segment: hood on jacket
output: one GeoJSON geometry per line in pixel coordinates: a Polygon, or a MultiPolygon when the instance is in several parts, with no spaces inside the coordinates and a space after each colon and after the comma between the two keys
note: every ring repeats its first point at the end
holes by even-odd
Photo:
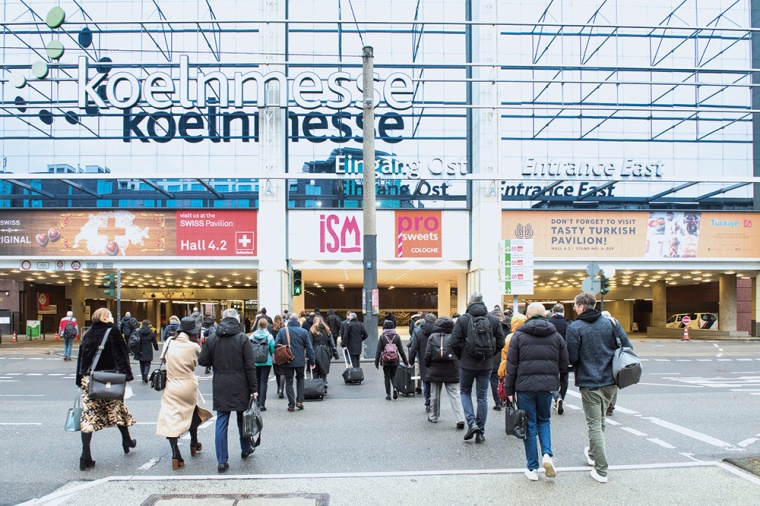
{"type": "Polygon", "coordinates": [[[602,316],[600,311],[593,309],[585,309],[582,314],[578,315],[578,319],[584,321],[588,323],[592,323],[598,320],[602,316]]]}
{"type": "Polygon", "coordinates": [[[452,333],[454,325],[454,321],[452,319],[445,317],[441,317],[436,320],[433,325],[432,333],[441,333],[448,334],[452,333]]]}
{"type": "Polygon", "coordinates": [[[215,321],[211,316],[207,316],[203,321],[203,326],[208,327],[212,325],[214,325],[215,321]]]}
{"type": "Polygon", "coordinates": [[[334,310],[332,309],[328,309],[327,314],[327,316],[330,316],[335,314],[334,310]]]}
{"type": "Polygon", "coordinates": [[[384,329],[382,332],[382,336],[387,337],[393,338],[393,336],[397,335],[397,333],[395,329],[390,328],[388,329],[384,329]]]}
{"type": "Polygon", "coordinates": [[[142,336],[147,336],[151,334],[152,332],[151,328],[148,326],[143,326],[138,330],[138,334],[142,336]]]}
{"type": "Polygon", "coordinates": [[[228,317],[223,319],[217,326],[216,335],[223,336],[229,336],[236,335],[243,332],[242,327],[240,323],[237,319],[232,317],[228,317]]]}
{"type": "Polygon", "coordinates": [[[545,318],[543,317],[533,317],[525,322],[521,327],[519,331],[538,337],[543,337],[551,335],[556,332],[556,327],[545,318]]]}
{"type": "Polygon", "coordinates": [[[522,326],[527,322],[527,318],[523,313],[518,313],[512,316],[511,323],[511,332],[515,332],[522,326]]]}
{"type": "Polygon", "coordinates": [[[466,312],[472,316],[484,316],[488,314],[488,310],[485,305],[481,302],[477,302],[469,305],[466,312]]]}

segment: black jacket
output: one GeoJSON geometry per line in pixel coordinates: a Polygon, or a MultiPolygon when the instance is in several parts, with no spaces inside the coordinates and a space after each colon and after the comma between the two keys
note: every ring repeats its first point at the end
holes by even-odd
{"type": "Polygon", "coordinates": [[[568,364],[568,355],[565,341],[552,324],[542,317],[532,317],[513,334],[509,347],[507,356],[506,375],[504,384],[507,395],[512,395],[516,392],[549,392],[558,390],[560,386],[559,377],[560,372],[566,372],[568,364]]]}
{"type": "Polygon", "coordinates": [[[250,395],[257,392],[257,386],[255,362],[252,344],[243,331],[240,322],[235,318],[224,318],[217,326],[217,330],[215,334],[207,339],[202,347],[198,363],[206,367],[213,366],[213,408],[217,411],[245,411],[248,407],[250,395]]]}
{"type": "Polygon", "coordinates": [[[563,316],[565,315],[555,313],[547,320],[555,326],[557,332],[566,340],[566,331],[568,324],[568,320],[563,316]]]}
{"type": "Polygon", "coordinates": [[[343,322],[341,329],[341,348],[347,348],[349,355],[361,355],[363,350],[363,342],[368,336],[366,329],[363,323],[356,320],[347,320],[343,322]]]}
{"type": "Polygon", "coordinates": [[[427,368],[424,359],[429,337],[433,331],[434,327],[434,323],[423,323],[417,331],[417,337],[414,341],[410,349],[409,356],[409,364],[413,366],[418,355],[419,357],[420,371],[420,375],[423,381],[430,381],[428,378],[427,368]]]}
{"type": "Polygon", "coordinates": [[[137,334],[140,338],[140,348],[138,352],[134,354],[134,359],[138,361],[153,361],[153,351],[159,349],[156,340],[156,335],[149,326],[142,326],[137,330],[137,334]]]}
{"type": "Polygon", "coordinates": [[[103,351],[95,370],[108,371],[114,371],[126,374],[127,382],[134,379],[131,368],[129,354],[126,344],[115,323],[94,322],[82,338],[78,353],[76,382],[77,386],[81,386],[81,380],[88,372],[107,329],[111,329],[103,351]]]}
{"type": "Polygon", "coordinates": [[[131,333],[139,327],[139,323],[136,319],[130,316],[122,318],[121,322],[119,326],[119,330],[125,341],[131,334],[131,333]]]}
{"type": "Polygon", "coordinates": [[[454,355],[453,361],[444,362],[432,360],[432,346],[430,346],[430,340],[445,336],[450,335],[454,326],[454,322],[449,318],[438,318],[433,326],[432,332],[427,340],[426,351],[425,350],[424,360],[426,367],[428,381],[438,383],[459,383],[459,359],[454,355]]]}
{"type": "Polygon", "coordinates": [[[312,344],[314,350],[316,366],[315,372],[320,375],[327,375],[330,371],[330,361],[332,357],[337,358],[337,352],[335,348],[335,343],[332,337],[328,332],[326,327],[320,325],[319,332],[315,333],[310,330],[309,333],[312,344]]]}
{"type": "MultiPolygon", "coordinates": [[[[399,358],[399,364],[388,364],[388,366],[397,366],[407,362],[407,358],[405,353],[399,336],[394,329],[384,329],[381,335],[378,339],[378,344],[375,359],[375,367],[380,367],[382,353],[389,340],[397,346],[399,358]]],[[[387,366],[383,363],[383,367],[387,366]]]]}
{"type": "Polygon", "coordinates": [[[332,310],[328,310],[328,314],[326,320],[326,322],[330,330],[333,337],[336,342],[340,334],[342,322],[341,318],[332,310]]]}
{"type": "Polygon", "coordinates": [[[493,356],[487,357],[480,359],[471,355],[467,350],[465,343],[469,333],[470,318],[476,316],[486,316],[491,324],[496,343],[494,354],[500,353],[504,346],[505,338],[503,328],[497,317],[488,313],[487,309],[483,303],[473,303],[468,306],[467,312],[458,318],[454,326],[452,333],[452,344],[454,353],[460,360],[460,368],[469,370],[478,371],[493,370],[493,356]]]}

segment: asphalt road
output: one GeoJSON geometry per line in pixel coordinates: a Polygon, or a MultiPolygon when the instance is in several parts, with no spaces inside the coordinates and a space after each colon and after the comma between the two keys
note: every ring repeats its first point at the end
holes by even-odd
{"type": "MultiPolygon", "coordinates": [[[[340,377],[342,365],[334,362],[326,400],[307,403],[305,411],[287,413],[285,400],[269,395],[262,445],[248,461],[240,460],[235,430],[230,427],[230,476],[275,477],[272,491],[284,486],[282,478],[291,476],[290,486],[303,490],[309,482],[333,491],[331,504],[358,503],[383,504],[369,488],[386,474],[405,483],[401,502],[420,504],[433,503],[427,491],[441,486],[439,479],[451,484],[504,470],[522,488],[527,480],[519,474],[525,465],[522,441],[504,435],[502,415],[490,409],[485,445],[464,442],[445,398],[439,424],[428,423],[421,396],[385,401],[381,372],[364,363],[366,381],[360,386],[345,386],[340,377]],[[350,476],[352,486],[331,484],[331,479],[350,476]],[[344,503],[339,498],[347,489],[354,495],[344,503]]],[[[699,489],[705,479],[723,471],[701,467],[706,462],[760,454],[760,342],[638,340],[633,343],[645,362],[642,383],[620,392],[616,412],[608,419],[607,436],[608,458],[612,466],[608,491],[614,491],[615,474],[631,483],[641,483],[642,490],[664,488],[656,496],[673,504],[722,503],[711,496],[712,488],[699,489]],[[691,490],[700,497],[690,498],[667,477],[675,470],[693,472],[691,490]]],[[[20,345],[0,348],[0,504],[19,504],[89,480],[114,480],[111,504],[141,504],[149,494],[172,487],[166,477],[199,478],[171,490],[218,492],[212,421],[199,431],[205,450],[191,459],[187,439],[180,445],[187,464],[183,470],[172,473],[168,441],[154,434],[161,395],[140,382],[133,383],[135,396],[126,403],[139,423],[131,430],[139,445],[126,457],[122,452],[119,433],[114,428],[95,433],[91,448],[97,466],[85,472],[79,472],[80,434],[63,432],[64,417],[75,396],[74,362],[63,362],[56,343],[26,347],[20,345]],[[118,488],[121,479],[132,480],[118,488]]],[[[571,386],[564,415],[552,417],[552,445],[559,474],[556,485],[575,479],[574,497],[556,487],[557,499],[583,500],[584,490],[599,486],[584,471],[583,447],[587,445],[587,433],[578,392],[571,386]]],[[[760,482],[732,477],[719,491],[726,504],[753,504],[760,495],[760,482]]],[[[489,504],[488,495],[499,491],[485,487],[481,495],[464,494],[463,481],[446,503],[489,504]]],[[[212,401],[210,377],[198,369],[201,391],[209,405],[212,401]]],[[[96,498],[81,496],[64,504],[85,504],[96,498]]],[[[622,489],[612,499],[621,500],[622,489]]]]}

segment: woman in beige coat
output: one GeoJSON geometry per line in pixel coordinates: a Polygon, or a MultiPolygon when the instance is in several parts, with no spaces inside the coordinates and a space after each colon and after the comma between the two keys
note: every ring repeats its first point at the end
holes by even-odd
{"type": "Polygon", "coordinates": [[[197,437],[198,426],[213,416],[211,412],[197,406],[198,392],[198,381],[195,375],[200,349],[198,343],[198,332],[194,317],[186,317],[181,320],[178,334],[165,344],[162,356],[166,360],[167,378],[166,386],[163,392],[156,434],[165,437],[169,440],[172,451],[172,470],[185,466],[178,447],[178,437],[189,430],[191,438],[190,447],[191,455],[194,456],[203,448],[197,437]]]}

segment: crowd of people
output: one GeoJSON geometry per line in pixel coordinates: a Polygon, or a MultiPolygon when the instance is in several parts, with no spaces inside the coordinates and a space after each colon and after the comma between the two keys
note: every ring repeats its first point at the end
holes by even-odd
{"type": "MultiPolygon", "coordinates": [[[[548,478],[555,477],[550,424],[552,409],[562,416],[571,370],[581,396],[588,429],[588,445],[583,451],[593,479],[605,484],[608,471],[604,437],[605,417],[612,414],[617,393],[611,365],[616,346],[615,334],[622,337],[623,347],[631,344],[616,319],[595,309],[596,301],[592,294],[581,293],[573,300],[577,321],[566,320],[562,303],[547,311],[542,303],[531,303],[524,314],[504,311],[498,306],[489,312],[479,292],[471,294],[466,312],[448,317],[425,313],[414,314],[409,324],[408,354],[396,329],[396,318],[391,312],[384,317],[373,364],[383,370],[386,400],[398,399],[400,378],[409,379],[418,366],[427,421],[437,424],[441,417],[441,396],[445,390],[451,404],[456,430],[464,430],[463,440],[483,444],[489,409],[489,386],[496,412],[513,403],[526,413],[527,423],[524,445],[527,479],[537,481],[540,467],[548,478]]],[[[194,371],[199,364],[212,373],[213,409],[216,413],[215,448],[219,474],[229,470],[228,430],[230,415],[235,412],[242,459],[255,452],[251,438],[244,437],[243,412],[254,403],[265,412],[269,373],[274,372],[278,398],[287,397],[287,412],[304,410],[304,385],[306,368],[327,387],[331,361],[342,353],[347,367],[358,368],[368,331],[351,311],[344,322],[331,308],[325,318],[317,307],[315,311],[268,316],[264,308],[253,322],[245,323],[236,309],[225,309],[218,324],[209,314],[204,319],[197,310],[182,319],[172,315],[164,331],[160,360],[166,364],[166,381],[155,433],[168,439],[172,454],[172,470],[184,467],[177,439],[189,431],[191,457],[202,450],[197,427],[214,415],[198,405],[198,380],[194,371]],[[292,355],[285,360],[278,351],[287,347],[292,355]]],[[[117,327],[109,310],[102,307],[92,315],[93,324],[83,336],[77,363],[77,385],[82,389],[81,444],[80,470],[95,466],[90,447],[93,432],[115,426],[121,431],[124,454],[137,445],[128,430],[136,422],[121,399],[90,399],[89,382],[93,370],[122,372],[128,382],[133,380],[130,357],[139,362],[142,381],[148,383],[154,351],[158,351],[157,333],[148,320],[140,322],[127,313],[117,327]]],[[[59,324],[70,336],[72,323],[78,336],[76,321],[70,313],[59,324]]],[[[70,345],[64,345],[64,360],[71,356],[70,345]]]]}

